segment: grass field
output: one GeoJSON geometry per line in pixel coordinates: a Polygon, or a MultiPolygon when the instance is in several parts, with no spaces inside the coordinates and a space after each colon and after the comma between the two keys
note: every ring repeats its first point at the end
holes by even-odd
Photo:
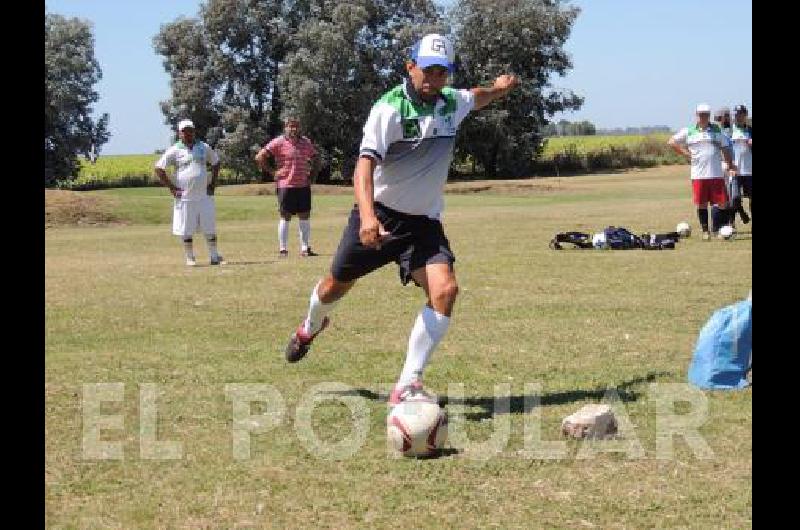
{"type": "MultiPolygon", "coordinates": [[[[258,187],[221,187],[217,201],[220,246],[228,266],[184,268],[180,245],[170,234],[171,200],[163,189],[143,188],[47,196],[53,228],[46,230],[46,516],[48,528],[395,528],[399,526],[430,528],[745,528],[752,524],[752,390],[700,394],[709,409],[698,431],[713,453],[705,458],[677,435],[671,453],[656,453],[657,395],[675,384],[685,398],[693,397],[683,385],[698,331],[715,309],[746,297],[752,285],[752,240],[744,233],[734,241],[702,241],[695,235],[670,252],[552,251],[547,243],[556,231],[596,231],[609,224],[666,232],[685,219],[695,226],[686,165],[605,175],[456,185],[448,195],[444,223],[454,252],[461,290],[451,326],[426,371],[426,386],[449,399],[452,439],[445,456],[429,460],[391,459],[385,452],[385,398],[402,365],[408,333],[423,300],[419,288],[401,286],[393,265],[364,278],[332,313],[332,326],[319,337],[307,359],[290,366],[282,358],[286,340],[304,313],[311,288],[328,267],[352,203],[351,193],[315,194],[312,242],[321,257],[303,260],[297,256],[297,222],[292,222],[290,258],[277,259],[275,196],[262,196],[258,187]],[[617,390],[622,402],[617,408],[633,425],[621,442],[566,442],[558,459],[535,454],[543,446],[524,429],[539,426],[543,442],[560,442],[560,420],[585,404],[601,402],[608,387],[617,390]],[[236,459],[233,449],[233,403],[225,394],[232,384],[255,384],[274,389],[283,399],[252,405],[250,414],[275,420],[279,426],[251,436],[250,458],[236,459]],[[95,458],[87,441],[93,421],[91,393],[98,383],[118,384],[118,401],[103,402],[97,413],[110,417],[99,439],[120,445],[122,459],[95,458]],[[343,384],[351,391],[337,395],[363,408],[354,421],[346,405],[331,399],[308,411],[316,384],[343,384]],[[355,420],[367,422],[363,444],[354,443],[355,455],[333,457],[320,450],[356,435],[355,420]],[[151,436],[178,444],[153,457],[151,436]],[[507,407],[493,407],[496,385],[511,394],[507,407]],[[318,450],[309,449],[302,425],[314,427],[318,450]],[[624,442],[641,444],[643,454],[616,452],[624,442]],[[153,416],[151,389],[156,388],[157,417],[153,416]],[[79,219],[94,219],[95,226],[75,226],[79,219]],[[491,443],[507,429],[508,440],[491,443]],[[591,448],[604,452],[582,459],[591,448]]],[[[199,264],[208,263],[203,241],[198,244],[199,264]]],[[[696,404],[676,403],[679,414],[696,404]]]]}

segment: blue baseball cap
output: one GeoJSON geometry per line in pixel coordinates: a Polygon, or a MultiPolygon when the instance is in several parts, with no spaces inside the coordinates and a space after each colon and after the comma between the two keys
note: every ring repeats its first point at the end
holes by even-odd
{"type": "Polygon", "coordinates": [[[454,51],[451,42],[444,36],[437,34],[429,34],[421,38],[413,47],[411,53],[411,59],[421,68],[437,65],[445,67],[451,73],[455,71],[454,51]]]}

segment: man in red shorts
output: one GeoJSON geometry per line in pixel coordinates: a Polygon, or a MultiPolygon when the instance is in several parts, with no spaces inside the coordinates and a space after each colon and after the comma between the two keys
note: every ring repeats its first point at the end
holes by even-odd
{"type": "MultiPolygon", "coordinates": [[[[669,139],[668,144],[678,153],[687,157],[691,164],[691,176],[693,191],[693,201],[696,206],[704,240],[710,240],[709,226],[708,203],[712,204],[721,213],[726,206],[727,200],[722,162],[723,157],[729,170],[735,173],[736,168],[731,157],[730,141],[717,124],[710,123],[711,110],[709,104],[701,104],[696,107],[697,120],[696,124],[683,128],[669,139]]],[[[714,215],[711,231],[715,234],[723,226],[723,217],[714,215]]]]}

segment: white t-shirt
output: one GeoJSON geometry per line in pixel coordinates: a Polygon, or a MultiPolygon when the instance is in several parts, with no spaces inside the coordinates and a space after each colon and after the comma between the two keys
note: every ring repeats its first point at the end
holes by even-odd
{"type": "Polygon", "coordinates": [[[737,168],[737,175],[752,175],[752,148],[749,142],[752,138],[752,131],[750,127],[745,126],[741,128],[734,125],[731,134],[731,140],[733,147],[734,162],[737,168]]]}
{"type": "Polygon", "coordinates": [[[458,90],[447,87],[442,90],[441,97],[433,104],[424,103],[414,91],[413,86],[407,80],[382,96],[373,106],[363,130],[364,134],[360,147],[360,155],[369,156],[378,161],[374,173],[374,200],[398,211],[414,215],[424,215],[437,220],[444,207],[443,193],[453,155],[456,133],[460,124],[474,107],[474,94],[469,90],[458,90]]]}
{"type": "Polygon", "coordinates": [[[180,141],[169,147],[158,161],[155,166],[166,171],[168,165],[176,166],[175,185],[184,190],[181,200],[188,201],[200,200],[207,197],[207,187],[209,183],[207,167],[207,163],[214,165],[219,164],[219,157],[209,145],[201,141],[195,141],[191,149],[180,141]]]}
{"type": "Polygon", "coordinates": [[[728,138],[716,124],[711,124],[702,130],[696,125],[685,127],[672,136],[673,141],[688,148],[691,154],[691,179],[703,179],[724,178],[722,163],[722,149],[730,147],[730,142],[728,138]]]}

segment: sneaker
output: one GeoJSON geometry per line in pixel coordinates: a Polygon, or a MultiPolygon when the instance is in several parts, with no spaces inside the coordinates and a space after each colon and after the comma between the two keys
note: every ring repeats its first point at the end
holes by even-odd
{"type": "Polygon", "coordinates": [[[210,265],[214,266],[215,265],[224,265],[227,263],[221,255],[217,255],[216,257],[212,257],[210,260],[210,265]]]}
{"type": "Polygon", "coordinates": [[[195,267],[197,264],[195,257],[187,257],[186,260],[186,266],[193,267],[195,267]]]}
{"type": "Polygon", "coordinates": [[[306,249],[301,251],[300,254],[301,257],[309,257],[318,256],[317,252],[316,254],[310,247],[306,249]]]}
{"type": "Polygon", "coordinates": [[[424,390],[422,382],[417,378],[410,383],[404,386],[396,385],[390,394],[387,404],[389,408],[393,407],[404,401],[410,400],[429,401],[435,403],[437,402],[436,398],[432,395],[424,390]]]}
{"type": "Polygon", "coordinates": [[[709,232],[708,231],[704,231],[702,234],[702,240],[710,240],[711,236],[709,232]]]}
{"type": "Polygon", "coordinates": [[[310,336],[305,332],[303,322],[292,335],[285,351],[286,360],[291,363],[301,360],[307,353],[314,338],[327,327],[330,321],[328,317],[324,317],[320,330],[316,333],[310,336]]]}
{"type": "Polygon", "coordinates": [[[288,257],[288,250],[283,249],[279,251],[279,257],[283,258],[288,257]]]}

